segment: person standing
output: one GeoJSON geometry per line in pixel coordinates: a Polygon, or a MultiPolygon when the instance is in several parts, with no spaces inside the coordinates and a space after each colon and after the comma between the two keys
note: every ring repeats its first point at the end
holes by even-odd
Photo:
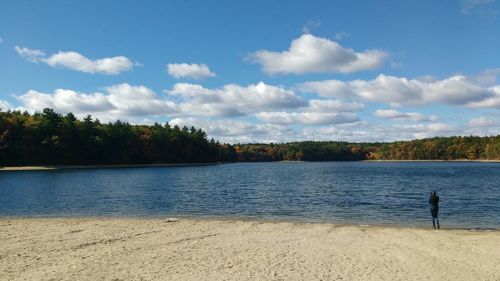
{"type": "Polygon", "coordinates": [[[437,229],[441,228],[440,227],[438,216],[439,206],[438,207],[439,200],[439,196],[437,196],[436,191],[432,191],[430,196],[429,199],[430,210],[432,218],[433,228],[436,229],[436,222],[437,224],[437,229]]]}

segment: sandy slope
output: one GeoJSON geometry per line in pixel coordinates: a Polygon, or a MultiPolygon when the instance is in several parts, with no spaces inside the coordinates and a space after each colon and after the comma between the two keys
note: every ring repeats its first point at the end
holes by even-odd
{"type": "Polygon", "coordinates": [[[500,231],[440,230],[379,227],[339,226],[328,224],[312,224],[277,222],[206,220],[183,219],[174,222],[162,219],[0,219],[0,280],[257,280],[480,280],[500,280],[500,231]]]}

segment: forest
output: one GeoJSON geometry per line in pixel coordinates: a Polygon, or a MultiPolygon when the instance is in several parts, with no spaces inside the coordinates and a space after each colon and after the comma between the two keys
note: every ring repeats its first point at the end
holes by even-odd
{"type": "Polygon", "coordinates": [[[33,114],[17,111],[0,111],[0,166],[41,165],[80,165],[127,164],[184,163],[205,163],[227,161],[235,161],[237,157],[232,146],[221,144],[212,139],[208,141],[206,133],[199,129],[174,126],[168,124],[140,125],[133,125],[119,121],[112,123],[103,124],[98,120],[93,120],[90,115],[80,121],[71,113],[64,115],[58,113],[51,109],[46,109],[33,114]]]}
{"type": "Polygon", "coordinates": [[[473,136],[454,136],[452,137],[438,137],[406,141],[400,141],[388,143],[354,143],[329,141],[325,142],[314,142],[310,141],[281,144],[237,144],[235,148],[239,161],[332,161],[381,160],[500,160],[500,136],[487,136],[483,137],[473,136]]]}
{"type": "Polygon", "coordinates": [[[0,166],[45,165],[83,165],[128,164],[191,163],[281,161],[348,161],[371,160],[500,160],[500,136],[464,136],[442,137],[385,143],[354,143],[338,141],[309,141],[275,144],[222,144],[213,139],[209,139],[206,133],[200,129],[174,126],[168,124],[134,125],[124,122],[102,123],[89,115],[80,121],[71,113],[63,115],[49,108],[33,114],[19,111],[0,111],[0,166]]]}

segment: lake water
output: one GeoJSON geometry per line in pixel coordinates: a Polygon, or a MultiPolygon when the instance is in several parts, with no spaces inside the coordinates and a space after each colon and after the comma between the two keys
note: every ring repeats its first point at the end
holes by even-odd
{"type": "Polygon", "coordinates": [[[435,189],[440,197],[440,220],[443,227],[500,228],[500,163],[421,162],[275,162],[271,163],[243,163],[186,167],[163,167],[12,172],[0,172],[0,216],[47,216],[51,217],[68,216],[188,216],[243,218],[365,224],[391,224],[409,226],[431,226],[431,219],[427,200],[430,192],[435,189]]]}

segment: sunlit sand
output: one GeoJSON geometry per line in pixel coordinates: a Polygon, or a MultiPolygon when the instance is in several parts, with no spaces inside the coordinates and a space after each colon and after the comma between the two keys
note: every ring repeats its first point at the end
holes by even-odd
{"type": "Polygon", "coordinates": [[[445,230],[371,226],[346,226],[327,224],[225,220],[169,219],[113,219],[109,218],[9,219],[0,219],[0,279],[5,280],[343,280],[500,280],[500,231],[445,230]]]}

